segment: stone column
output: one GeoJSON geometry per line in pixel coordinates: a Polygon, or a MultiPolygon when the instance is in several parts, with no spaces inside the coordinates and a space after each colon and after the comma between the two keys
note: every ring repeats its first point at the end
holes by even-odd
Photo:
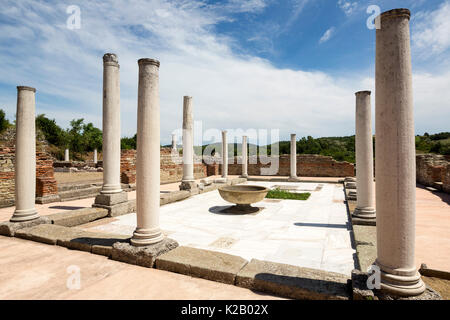
{"type": "Polygon", "coordinates": [[[121,155],[120,140],[120,89],[119,66],[116,54],[105,54],[103,58],[104,63],[103,84],[103,170],[103,187],[101,193],[108,194],[122,192],[120,181],[120,159],[121,155]]]}
{"type": "Polygon", "coordinates": [[[64,154],[64,161],[68,162],[69,160],[70,162],[69,149],[66,148],[64,154]]]}
{"type": "Polygon", "coordinates": [[[94,149],[94,160],[93,158],[94,164],[96,164],[98,163],[98,160],[97,149],[94,149]]]}
{"type": "Polygon", "coordinates": [[[372,129],[370,91],[361,91],[356,93],[356,99],[355,136],[357,177],[356,181],[357,191],[357,206],[353,214],[353,216],[364,219],[375,219],[376,215],[375,206],[375,187],[373,179],[373,142],[372,129]]]}
{"type": "Polygon", "coordinates": [[[248,155],[247,140],[247,136],[243,136],[242,139],[242,173],[241,177],[246,178],[248,178],[248,155]]]}
{"type": "Polygon", "coordinates": [[[180,186],[180,190],[189,190],[197,187],[194,178],[193,140],[193,112],[192,97],[184,96],[183,101],[183,163],[183,174],[182,181],[180,186]]]}
{"type": "Polygon", "coordinates": [[[394,9],[381,14],[381,29],[376,30],[376,157],[376,164],[377,258],[375,264],[381,269],[381,290],[396,295],[408,296],[421,294],[426,289],[416,268],[414,255],[415,245],[415,198],[416,186],[415,163],[415,146],[413,110],[412,75],[409,26],[410,12],[406,9],[394,9]]]}
{"type": "Polygon", "coordinates": [[[106,53],[103,57],[103,120],[102,124],[103,130],[103,143],[102,147],[103,155],[103,186],[100,194],[96,197],[94,206],[107,208],[111,216],[127,213],[126,203],[128,194],[121,189],[120,172],[121,149],[120,134],[120,87],[119,66],[117,56],[112,53],[106,53]]]}
{"type": "Polygon", "coordinates": [[[136,174],[137,178],[136,183],[136,204],[137,226],[130,243],[135,246],[144,246],[156,243],[162,241],[164,238],[159,226],[160,198],[160,113],[159,90],[159,61],[152,59],[145,58],[138,61],[139,69],[138,98],[137,145],[136,174]]]}
{"type": "Polygon", "coordinates": [[[297,176],[297,161],[296,142],[296,134],[291,134],[290,149],[290,176],[288,180],[291,181],[299,181],[299,179],[297,176]]]}
{"type": "Polygon", "coordinates": [[[172,151],[177,151],[177,147],[176,136],[175,134],[172,134],[172,151]]]}
{"type": "Polygon", "coordinates": [[[222,177],[223,179],[227,179],[228,175],[228,152],[227,135],[226,137],[227,131],[223,130],[225,131],[222,131],[222,177]]]}
{"type": "Polygon", "coordinates": [[[21,222],[33,220],[39,218],[38,212],[35,208],[36,178],[36,151],[35,128],[35,89],[30,87],[20,86],[17,88],[18,92],[17,101],[16,124],[16,139],[15,162],[15,210],[10,220],[12,222],[21,222]]]}

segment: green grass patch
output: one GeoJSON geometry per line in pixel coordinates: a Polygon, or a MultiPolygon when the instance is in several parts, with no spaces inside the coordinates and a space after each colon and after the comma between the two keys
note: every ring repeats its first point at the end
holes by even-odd
{"type": "Polygon", "coordinates": [[[279,199],[298,200],[306,200],[310,197],[311,193],[295,193],[284,190],[276,189],[272,190],[270,190],[266,196],[266,198],[275,199],[279,199]]]}

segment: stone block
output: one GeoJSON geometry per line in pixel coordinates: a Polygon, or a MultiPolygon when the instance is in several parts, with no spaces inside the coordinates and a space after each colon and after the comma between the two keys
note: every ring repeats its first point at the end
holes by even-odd
{"type": "Polygon", "coordinates": [[[234,284],[237,273],[249,262],[241,257],[213,251],[181,246],[161,256],[156,259],[156,268],[200,278],[230,284],[234,284]]]}
{"type": "Polygon", "coordinates": [[[236,285],[241,287],[273,294],[289,298],[307,300],[348,300],[350,296],[349,284],[350,280],[348,276],[342,274],[307,268],[304,268],[290,265],[252,259],[238,274],[236,278],[236,285]]]}
{"type": "Polygon", "coordinates": [[[135,200],[131,200],[131,203],[128,201],[120,203],[110,206],[97,204],[93,204],[92,207],[96,208],[100,208],[107,209],[108,211],[108,216],[110,217],[114,217],[127,214],[130,213],[137,211],[136,210],[135,200]]]}
{"type": "Polygon", "coordinates": [[[69,227],[75,226],[87,223],[108,216],[108,210],[103,208],[83,208],[81,209],[73,210],[54,214],[47,216],[51,219],[53,224],[58,225],[69,227]]]}
{"type": "Polygon", "coordinates": [[[25,228],[29,228],[35,226],[43,224],[50,224],[53,222],[48,217],[44,216],[33,220],[22,222],[8,222],[10,221],[0,223],[0,235],[2,235],[11,237],[15,236],[15,233],[20,230],[25,228]]]}
{"type": "Polygon", "coordinates": [[[134,246],[127,242],[122,242],[114,243],[111,254],[111,259],[114,260],[150,268],[154,266],[157,257],[170,251],[178,247],[178,243],[174,240],[169,238],[164,238],[163,240],[155,244],[147,246],[138,247],[134,246]]]}
{"type": "Polygon", "coordinates": [[[120,242],[128,242],[130,236],[124,235],[110,234],[98,232],[86,231],[80,233],[77,230],[70,238],[68,237],[65,239],[58,239],[57,244],[68,248],[83,251],[91,252],[95,253],[110,256],[113,244],[120,242]]]}
{"type": "Polygon", "coordinates": [[[82,235],[84,231],[80,229],[72,228],[50,224],[43,224],[32,227],[21,229],[16,232],[15,236],[19,238],[25,239],[48,244],[52,245],[56,245],[58,240],[64,240],[69,241],[72,239],[82,235]]]}
{"type": "Polygon", "coordinates": [[[180,190],[188,190],[188,191],[193,189],[197,189],[197,183],[194,181],[182,181],[179,187],[180,190]]]}
{"type": "Polygon", "coordinates": [[[168,198],[169,203],[170,203],[182,200],[187,198],[191,195],[189,191],[183,190],[178,191],[170,192],[168,198]]]}
{"type": "Polygon", "coordinates": [[[351,275],[352,287],[352,292],[353,300],[378,300],[373,291],[368,288],[367,285],[368,273],[357,270],[353,270],[351,275]]]}
{"type": "Polygon", "coordinates": [[[47,195],[35,198],[35,203],[40,204],[45,204],[54,202],[58,202],[61,200],[59,195],[55,194],[51,195],[47,195]]]}
{"type": "Polygon", "coordinates": [[[108,194],[100,194],[96,196],[95,200],[95,204],[110,206],[121,203],[126,202],[128,198],[127,193],[122,191],[123,192],[108,194]]]}

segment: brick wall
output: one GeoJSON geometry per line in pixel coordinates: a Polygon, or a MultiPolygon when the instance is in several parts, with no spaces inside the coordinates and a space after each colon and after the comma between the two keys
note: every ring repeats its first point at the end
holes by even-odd
{"type": "MultiPolygon", "coordinates": [[[[12,206],[15,202],[15,170],[14,166],[15,158],[15,148],[5,147],[0,147],[0,207],[12,206]]],[[[53,164],[53,160],[50,155],[42,151],[36,151],[36,198],[43,198],[58,194],[57,183],[54,177],[53,164]]]]}
{"type": "MultiPolygon", "coordinates": [[[[341,162],[335,161],[332,157],[317,155],[297,155],[297,176],[320,177],[341,177],[354,176],[354,164],[347,162],[341,162]]],[[[249,175],[271,175],[290,176],[290,155],[281,155],[281,156],[273,158],[274,161],[279,160],[278,169],[272,172],[262,173],[263,168],[268,171],[271,166],[270,157],[263,157],[262,162],[260,157],[253,156],[249,157],[248,172],[249,175]]],[[[229,158],[229,164],[228,173],[231,175],[241,175],[242,172],[241,157],[229,158]]]]}
{"type": "MultiPolygon", "coordinates": [[[[172,156],[170,148],[162,148],[160,158],[160,175],[161,183],[168,183],[181,181],[183,173],[182,158],[180,155],[172,156]]],[[[132,184],[136,182],[136,150],[123,150],[121,156],[121,182],[127,184],[132,184]]],[[[194,162],[194,176],[196,180],[207,176],[207,166],[201,162],[201,157],[195,157],[194,162]]]]}
{"type": "MultiPolygon", "coordinates": [[[[0,207],[12,206],[15,202],[15,169],[14,165],[15,159],[15,127],[10,127],[0,135],[0,207]]],[[[53,159],[50,154],[46,152],[48,145],[41,132],[37,131],[36,134],[36,197],[39,203],[42,199],[45,202],[46,197],[56,196],[58,192],[57,187],[57,183],[54,178],[53,159]]]]}
{"type": "Polygon", "coordinates": [[[416,155],[416,181],[421,184],[427,186],[436,187],[443,190],[443,191],[450,192],[450,156],[439,155],[431,154],[423,154],[419,155],[416,155]]]}

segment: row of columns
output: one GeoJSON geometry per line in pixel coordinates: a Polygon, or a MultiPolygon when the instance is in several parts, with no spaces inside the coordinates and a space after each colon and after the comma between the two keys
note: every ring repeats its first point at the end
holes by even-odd
{"type": "MultiPolygon", "coordinates": [[[[400,295],[417,295],[424,291],[425,287],[416,268],[414,257],[415,231],[415,155],[409,22],[410,12],[406,9],[396,9],[381,14],[381,28],[376,30],[376,158],[377,257],[375,264],[381,269],[381,289],[400,295]]],[[[160,177],[160,140],[159,61],[152,59],[139,59],[139,66],[137,156],[137,185],[136,204],[137,226],[130,243],[136,246],[145,246],[159,242],[164,239],[159,226],[160,177]]],[[[35,207],[36,155],[35,144],[35,88],[18,87],[16,130],[16,156],[15,165],[16,193],[16,206],[11,222],[31,221],[39,217],[35,207]]],[[[119,66],[115,54],[105,54],[104,59],[103,115],[103,136],[104,182],[101,194],[122,193],[120,185],[120,103],[119,66]]],[[[374,192],[373,188],[372,137],[370,123],[370,92],[365,91],[356,93],[356,143],[358,198],[357,214],[368,217],[376,214],[373,204],[374,192]]],[[[184,180],[193,180],[192,167],[193,146],[192,121],[192,99],[184,96],[184,103],[183,140],[184,180]]],[[[227,177],[228,147],[226,141],[226,132],[223,132],[223,176],[227,177]]],[[[291,158],[295,150],[295,136],[291,136],[291,158]]],[[[294,168],[291,162],[291,177],[297,176],[294,168]]],[[[246,174],[246,158],[243,162],[243,174],[246,174]]],[[[244,138],[243,147],[248,147],[244,138]]],[[[247,155],[246,149],[242,157],[247,155]]]]}

